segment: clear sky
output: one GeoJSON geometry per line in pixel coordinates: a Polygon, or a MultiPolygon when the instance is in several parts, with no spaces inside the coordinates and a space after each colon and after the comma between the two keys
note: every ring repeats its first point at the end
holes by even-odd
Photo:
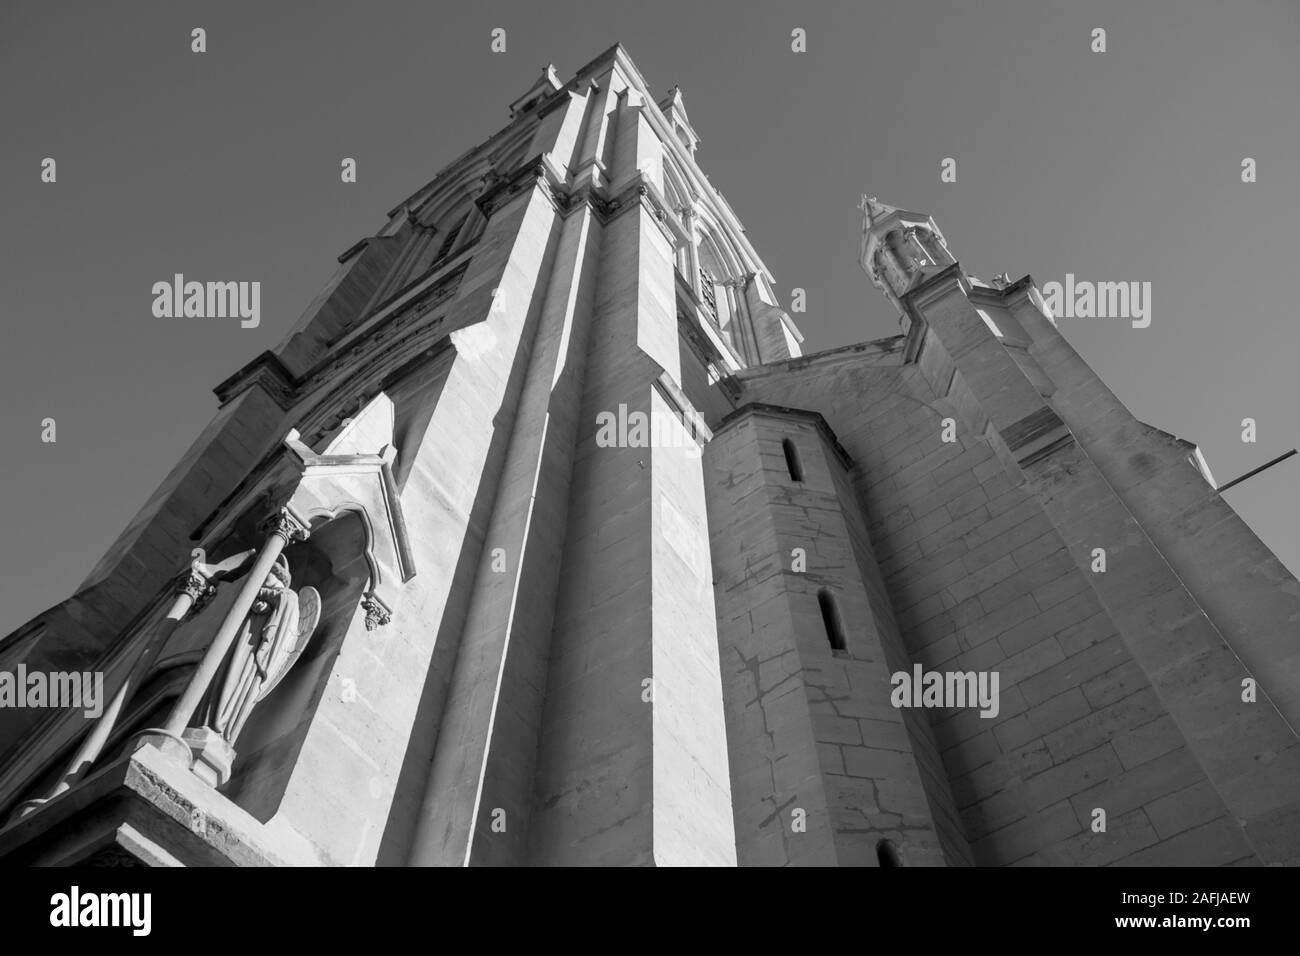
{"type": "MultiPolygon", "coordinates": [[[[934,215],[960,261],[974,275],[1152,282],[1152,325],[1136,330],[1124,319],[1062,319],[1061,330],[1140,419],[1199,444],[1222,483],[1300,444],[1296,290],[1300,181],[1300,4],[1294,0],[925,2],[385,3],[55,3],[6,0],[0,8],[0,285],[5,337],[0,357],[0,432],[6,452],[0,509],[0,635],[70,595],[216,411],[212,387],[283,336],[334,270],[336,255],[381,226],[386,211],[508,120],[508,106],[552,61],[563,79],[614,42],[623,42],[658,94],[679,84],[702,143],[697,158],[740,216],[787,303],[793,286],[807,290],[808,312],[796,316],[810,352],[896,333],[895,315],[857,266],[861,193],[934,215]],[[260,280],[262,321],[155,319],[150,288],[178,272],[198,280],[260,280]],[[357,158],[359,182],[340,183],[341,158],[357,158]],[[57,159],[57,184],[40,182],[42,158],[57,159]],[[190,30],[206,28],[208,52],[191,53],[190,30]],[[1258,161],[1258,183],[1241,183],[1242,158],[1258,161]],[[1092,28],[1107,29],[1107,52],[1090,52],[1092,28]],[[57,443],[41,443],[41,419],[57,420],[57,443]],[[1258,421],[1258,443],[1240,441],[1244,417],[1258,421]],[[489,51],[492,28],[507,30],[506,53],[489,51]],[[790,51],[793,28],[807,30],[807,53],[790,51]],[[956,159],[957,182],[940,182],[940,162],[956,159]]],[[[1292,570],[1300,570],[1300,456],[1226,493],[1231,503],[1292,570]]]]}

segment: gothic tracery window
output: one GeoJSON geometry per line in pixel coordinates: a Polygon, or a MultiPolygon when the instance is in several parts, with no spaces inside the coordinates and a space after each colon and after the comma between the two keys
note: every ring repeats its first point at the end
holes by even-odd
{"type": "Polygon", "coordinates": [[[716,295],[716,281],[713,275],[705,265],[700,266],[700,287],[705,306],[715,323],[719,321],[719,316],[716,295]]]}

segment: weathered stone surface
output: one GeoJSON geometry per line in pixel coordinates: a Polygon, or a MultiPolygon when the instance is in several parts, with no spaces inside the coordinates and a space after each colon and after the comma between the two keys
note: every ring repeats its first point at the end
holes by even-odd
{"type": "MultiPolygon", "coordinates": [[[[1027,278],[994,288],[967,277],[931,217],[868,201],[862,250],[868,275],[903,315],[903,335],[809,354],[739,220],[699,167],[680,96],[657,106],[624,49],[613,47],[563,87],[549,72],[512,108],[510,125],[447,167],[357,247],[280,346],[221,383],[217,415],[74,595],[0,643],[0,668],[97,669],[119,687],[196,546],[223,556],[262,546],[257,522],[292,493],[304,462],[338,445],[339,468],[383,467],[382,510],[339,494],[311,516],[311,537],[288,550],[295,576],[322,594],[321,631],[248,724],[228,784],[216,790],[151,748],[129,755],[131,738],[165,719],[235,599],[224,583],[207,608],[176,625],[91,776],[0,830],[0,856],[19,862],[76,862],[102,850],[154,865],[877,865],[886,839],[909,865],[1250,865],[1300,862],[1300,587],[1189,463],[1193,447],[1135,419],[1061,336],[1027,278]],[[998,688],[991,701],[912,698],[917,668],[949,687],[998,688]],[[373,555],[375,537],[403,540],[410,573],[388,574],[373,555]],[[211,827],[194,833],[186,815],[200,811],[211,827]]],[[[49,792],[88,723],[72,711],[0,721],[0,815],[49,792]]]]}

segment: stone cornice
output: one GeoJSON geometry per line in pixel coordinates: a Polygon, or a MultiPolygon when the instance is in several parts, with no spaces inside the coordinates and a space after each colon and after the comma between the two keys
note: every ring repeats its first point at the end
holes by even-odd
{"type": "Polygon", "coordinates": [[[417,328],[386,343],[378,353],[369,353],[375,360],[361,363],[360,374],[336,376],[328,380],[326,389],[313,404],[310,412],[302,419],[300,430],[314,443],[338,427],[344,419],[350,417],[377,393],[386,389],[402,377],[402,371],[435,359],[444,352],[455,350],[440,320],[417,328]]]}
{"type": "MultiPolygon", "coordinates": [[[[360,378],[339,378],[334,381],[335,388],[317,401],[308,417],[301,425],[307,457],[315,457],[305,439],[317,440],[349,412],[356,410],[349,406],[340,406],[339,393],[342,389],[359,407],[406,375],[415,364],[435,361],[446,352],[454,353],[453,343],[436,326],[427,326],[402,340],[403,351],[390,345],[384,347],[385,365],[376,365],[368,376],[360,378]],[[432,332],[434,341],[428,341],[432,332]]],[[[198,524],[189,537],[191,542],[200,542],[210,535],[214,524],[238,501],[248,499],[251,489],[274,487],[277,466],[284,462],[285,446],[281,445],[271,449],[248,470],[244,477],[198,524]]],[[[394,484],[390,490],[395,494],[396,489],[394,484]]]]}
{"type": "Polygon", "coordinates": [[[902,317],[906,339],[904,354],[904,364],[914,363],[920,354],[928,324],[925,320],[923,310],[933,299],[946,293],[954,282],[968,294],[972,288],[959,263],[954,262],[943,269],[926,277],[911,288],[901,297],[905,311],[902,317]]]}
{"type": "Polygon", "coordinates": [[[292,407],[295,391],[300,382],[273,351],[265,351],[214,388],[221,407],[253,386],[259,386],[285,411],[292,407]]]}
{"type": "MultiPolygon", "coordinates": [[[[261,387],[286,413],[323,380],[332,379],[346,366],[363,362],[378,352],[391,350],[393,340],[420,323],[428,313],[435,310],[453,297],[468,264],[468,257],[458,256],[451,271],[444,271],[407,301],[385,314],[382,309],[345,336],[331,344],[324,357],[300,376],[294,376],[274,352],[266,351],[214,388],[221,407],[254,386],[261,387]]],[[[392,302],[412,293],[408,289],[388,300],[392,302]]]]}
{"type": "Polygon", "coordinates": [[[942,287],[955,280],[968,291],[971,287],[959,263],[955,262],[926,277],[904,293],[904,300],[909,306],[918,307],[928,303],[942,287]]]}
{"type": "Polygon", "coordinates": [[[1000,288],[988,285],[972,285],[967,297],[974,301],[1002,302],[1020,293],[1026,293],[1029,288],[1035,286],[1031,276],[1027,275],[1000,288]]]}
{"type": "Polygon", "coordinates": [[[851,360],[857,354],[891,355],[905,348],[906,335],[896,335],[875,340],[838,347],[758,365],[747,366],[731,376],[743,385],[747,381],[777,374],[786,374],[810,367],[837,361],[851,360]]]}
{"type": "Polygon", "coordinates": [[[720,433],[725,429],[753,415],[802,419],[813,423],[846,470],[851,470],[854,466],[853,460],[821,413],[807,409],[751,401],[725,416],[718,424],[714,434],[720,433]]]}
{"type": "Polygon", "coordinates": [[[648,211],[671,247],[676,248],[680,243],[683,233],[663,194],[654,183],[641,172],[629,180],[616,194],[585,179],[574,186],[567,186],[545,158],[540,155],[524,165],[520,172],[492,188],[494,194],[480,208],[488,215],[531,186],[539,186],[558,213],[567,216],[583,206],[589,207],[602,225],[607,225],[619,216],[638,206],[648,211]]]}
{"type": "MultiPolygon", "coordinates": [[[[409,206],[423,206],[440,184],[464,174],[476,162],[483,162],[493,148],[512,135],[520,134],[525,127],[535,127],[539,122],[539,111],[530,109],[512,120],[481,143],[466,150],[441,170],[433,178],[403,201],[388,211],[387,215],[390,219],[409,206]]],[[[552,95],[558,97],[563,96],[565,87],[552,95]]]]}
{"type": "Polygon", "coordinates": [[[641,176],[612,200],[613,211],[610,219],[638,205],[650,214],[652,219],[672,249],[677,247],[677,237],[669,224],[672,214],[661,192],[645,176],[641,176]]]}
{"type": "Polygon", "coordinates": [[[330,343],[328,353],[302,376],[304,381],[315,377],[328,368],[336,369],[348,361],[342,354],[344,350],[350,350],[353,355],[366,348],[360,341],[377,336],[382,339],[391,336],[394,327],[406,327],[449,300],[455,293],[471,257],[467,255],[475,247],[470,247],[444,263],[431,274],[427,274],[396,293],[378,307],[353,330],[330,343]]]}
{"type": "Polygon", "coordinates": [[[340,264],[345,263],[350,259],[362,251],[371,241],[374,237],[367,237],[363,238],[354,244],[338,256],[337,260],[340,264]]]}
{"type": "Polygon", "coordinates": [[[538,184],[546,181],[548,169],[544,154],[538,154],[526,160],[513,172],[504,176],[496,174],[494,170],[489,176],[489,180],[484,190],[474,201],[484,216],[490,219],[494,213],[519,195],[538,184]]]}
{"type": "Polygon", "coordinates": [[[588,81],[587,92],[580,92],[582,85],[579,80],[575,79],[566,86],[557,91],[535,108],[535,113],[539,118],[543,118],[574,99],[578,99],[599,90],[599,85],[594,80],[588,81]]]}

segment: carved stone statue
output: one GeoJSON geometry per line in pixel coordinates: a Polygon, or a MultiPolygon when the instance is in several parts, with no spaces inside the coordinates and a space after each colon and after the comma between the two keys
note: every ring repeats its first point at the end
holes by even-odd
{"type": "Polygon", "coordinates": [[[289,587],[291,576],[287,559],[281,554],[259,590],[256,599],[235,637],[235,641],[195,714],[195,725],[185,733],[195,751],[197,771],[218,786],[228,780],[235,744],[256,704],[270,694],[296,661],[312,637],[320,616],[319,593],[309,585],[296,592],[289,587]]]}

